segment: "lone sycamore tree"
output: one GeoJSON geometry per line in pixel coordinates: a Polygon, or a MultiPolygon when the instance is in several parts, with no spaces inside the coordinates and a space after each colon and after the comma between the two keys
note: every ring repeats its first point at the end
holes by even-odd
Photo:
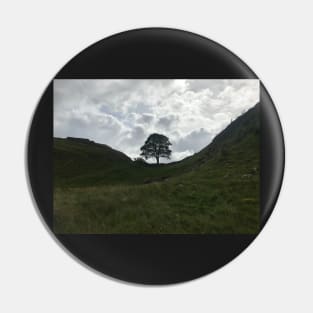
{"type": "Polygon", "coordinates": [[[142,156],[146,159],[150,158],[154,158],[156,159],[156,163],[159,164],[159,161],[160,157],[170,159],[171,153],[172,151],[168,148],[171,144],[168,137],[165,136],[161,134],[154,133],[149,136],[145,142],[145,144],[140,148],[141,152],[140,156],[142,156]]]}

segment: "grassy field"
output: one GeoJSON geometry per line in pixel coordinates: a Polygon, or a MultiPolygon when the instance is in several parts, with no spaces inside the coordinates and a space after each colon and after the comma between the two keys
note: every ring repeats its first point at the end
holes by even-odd
{"type": "Polygon", "coordinates": [[[259,229],[259,191],[260,187],[259,176],[259,119],[257,106],[238,118],[213,140],[211,144],[195,155],[179,162],[158,166],[133,162],[125,155],[106,146],[92,143],[82,143],[66,139],[54,139],[54,229],[56,233],[65,233],[98,234],[102,233],[161,234],[209,234],[257,233],[259,229]]]}

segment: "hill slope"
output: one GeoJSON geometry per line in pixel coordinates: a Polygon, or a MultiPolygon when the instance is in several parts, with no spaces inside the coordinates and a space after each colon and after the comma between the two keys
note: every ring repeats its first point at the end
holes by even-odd
{"type": "Polygon", "coordinates": [[[61,233],[254,233],[258,231],[259,223],[259,106],[257,105],[234,121],[213,140],[211,144],[198,153],[179,162],[158,166],[140,164],[133,162],[125,155],[106,146],[87,142],[80,143],[69,140],[55,139],[54,145],[55,153],[55,191],[54,195],[55,231],[61,233]]]}
{"type": "Polygon", "coordinates": [[[103,180],[102,176],[108,177],[102,172],[104,171],[108,173],[113,170],[118,169],[128,168],[132,162],[130,158],[121,152],[115,150],[106,145],[94,143],[94,142],[86,139],[74,138],[60,139],[62,138],[54,138],[53,154],[54,164],[54,182],[55,186],[64,186],[66,187],[84,185],[94,185],[103,180]]]}

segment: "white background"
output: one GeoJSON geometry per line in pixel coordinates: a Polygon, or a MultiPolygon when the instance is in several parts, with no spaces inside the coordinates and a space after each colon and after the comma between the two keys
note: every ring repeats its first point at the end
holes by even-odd
{"type": "Polygon", "coordinates": [[[1,202],[0,230],[1,234],[0,311],[5,312],[157,312],[313,312],[312,288],[313,274],[313,222],[312,189],[313,159],[312,60],[313,54],[312,33],[313,25],[311,1],[186,1],[180,0],[136,1],[77,1],[11,1],[1,1],[0,10],[0,91],[0,111],[1,160],[0,164],[1,202]],[[217,41],[233,51],[251,67],[265,84],[273,98],[281,118],[285,134],[287,152],[285,180],[277,206],[267,226],[251,246],[238,258],[222,269],[210,275],[188,283],[166,287],[148,287],[126,284],[106,278],[88,270],[68,256],[52,239],[41,223],[33,206],[25,178],[25,143],[30,120],[36,105],[44,89],[55,74],[67,61],[87,46],[102,38],[120,31],[146,26],[162,26],[180,28],[198,33],[217,41]]]}

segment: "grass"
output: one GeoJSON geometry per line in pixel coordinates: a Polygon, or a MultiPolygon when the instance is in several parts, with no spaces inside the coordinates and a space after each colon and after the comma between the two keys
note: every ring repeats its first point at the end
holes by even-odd
{"type": "Polygon", "coordinates": [[[137,164],[119,152],[105,146],[80,144],[56,138],[54,149],[55,154],[54,209],[54,229],[56,233],[106,234],[212,234],[257,233],[259,229],[259,188],[259,138],[257,114],[248,112],[233,123],[206,148],[199,153],[180,162],[160,166],[137,164]]]}

